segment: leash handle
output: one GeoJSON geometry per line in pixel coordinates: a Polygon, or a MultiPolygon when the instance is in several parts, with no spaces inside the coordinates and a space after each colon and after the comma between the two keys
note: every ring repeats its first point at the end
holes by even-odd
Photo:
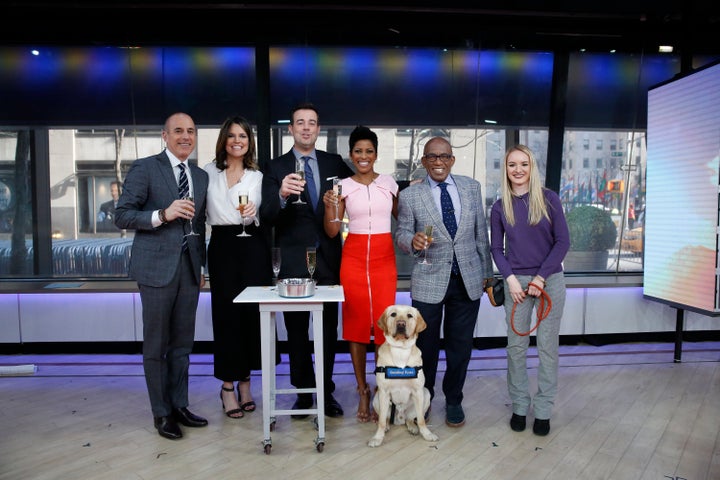
{"type": "Polygon", "coordinates": [[[514,333],[520,336],[527,336],[538,328],[542,320],[544,320],[549,314],[552,308],[552,301],[551,299],[544,289],[535,283],[529,282],[528,289],[531,285],[536,287],[541,293],[539,306],[536,308],[538,320],[534,327],[526,332],[520,332],[515,328],[514,321],[514,316],[518,303],[514,302],[511,314],[511,327],[514,333]]]}

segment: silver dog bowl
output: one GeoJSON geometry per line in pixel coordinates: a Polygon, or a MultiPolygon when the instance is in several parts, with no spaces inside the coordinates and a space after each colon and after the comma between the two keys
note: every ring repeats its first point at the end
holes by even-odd
{"type": "Polygon", "coordinates": [[[281,297],[296,298],[312,297],[315,293],[315,284],[313,280],[305,278],[289,278],[285,279],[278,280],[277,287],[278,293],[281,297]]]}

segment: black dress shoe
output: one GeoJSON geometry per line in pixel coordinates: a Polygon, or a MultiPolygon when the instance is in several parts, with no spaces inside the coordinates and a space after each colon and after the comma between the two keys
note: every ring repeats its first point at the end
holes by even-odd
{"type": "MultiPolygon", "coordinates": [[[[313,406],[313,399],[312,394],[298,394],[297,398],[292,407],[293,410],[304,409],[311,409],[313,406]]],[[[298,420],[307,418],[309,414],[292,414],[291,417],[298,420]]]]}
{"type": "Polygon", "coordinates": [[[161,417],[154,417],[154,425],[158,432],[160,436],[170,439],[175,440],[182,438],[182,432],[175,420],[172,416],[163,416],[161,417]]]}
{"type": "Polygon", "coordinates": [[[550,423],[549,419],[538,419],[536,418],[534,422],[533,429],[533,434],[540,436],[545,436],[549,434],[550,428],[550,423]]]}
{"type": "Polygon", "coordinates": [[[324,407],[325,411],[325,415],[330,417],[334,417],[334,418],[343,416],[344,412],[341,406],[334,397],[330,394],[325,396],[325,402],[324,407]]]}
{"type": "Polygon", "coordinates": [[[510,422],[511,429],[516,432],[521,432],[525,430],[526,426],[526,416],[523,416],[513,413],[510,422]]]}
{"type": "Polygon", "coordinates": [[[177,422],[185,426],[190,427],[201,427],[205,426],[209,423],[206,419],[196,415],[191,412],[185,407],[181,408],[173,408],[173,416],[177,422]]]}

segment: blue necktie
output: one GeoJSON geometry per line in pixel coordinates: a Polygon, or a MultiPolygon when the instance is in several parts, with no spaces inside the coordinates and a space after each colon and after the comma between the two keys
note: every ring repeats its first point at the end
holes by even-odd
{"type": "MultiPolygon", "coordinates": [[[[181,163],[177,165],[180,169],[178,184],[178,188],[179,198],[182,199],[189,197],[189,184],[186,172],[185,164],[181,163]]],[[[187,237],[183,235],[182,246],[182,252],[186,251],[188,248],[187,241],[187,237]]]]}
{"type": "MultiPolygon", "coordinates": [[[[449,193],[447,190],[448,183],[442,182],[438,184],[441,189],[441,193],[440,197],[441,201],[441,207],[444,225],[453,239],[457,231],[457,226],[454,207],[449,193]]],[[[459,268],[455,254],[453,252],[452,271],[452,275],[457,275],[460,273],[459,268]]]]}
{"type": "Polygon", "coordinates": [[[305,168],[305,178],[308,190],[308,193],[312,203],[314,210],[317,206],[318,198],[317,190],[312,169],[310,163],[311,157],[307,156],[300,157],[304,160],[305,168]]]}

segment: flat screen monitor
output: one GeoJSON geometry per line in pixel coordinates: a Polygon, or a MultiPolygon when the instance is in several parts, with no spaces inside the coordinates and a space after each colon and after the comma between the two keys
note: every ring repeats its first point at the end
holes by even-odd
{"type": "Polygon", "coordinates": [[[676,307],[711,315],[719,315],[718,245],[720,182],[720,61],[648,89],[647,153],[644,268],[644,297],[666,303],[676,307]]]}

